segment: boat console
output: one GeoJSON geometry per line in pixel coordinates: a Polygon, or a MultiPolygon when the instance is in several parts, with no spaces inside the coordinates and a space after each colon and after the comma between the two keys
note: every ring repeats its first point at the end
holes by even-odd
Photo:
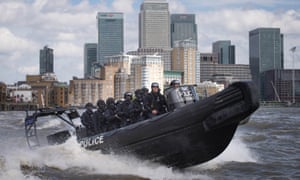
{"type": "Polygon", "coordinates": [[[188,104],[194,103],[198,101],[199,101],[199,97],[197,93],[196,94],[195,86],[197,85],[183,85],[176,88],[172,88],[174,87],[167,88],[164,92],[165,95],[167,100],[167,103],[169,111],[172,111],[178,108],[180,108],[188,104]]]}

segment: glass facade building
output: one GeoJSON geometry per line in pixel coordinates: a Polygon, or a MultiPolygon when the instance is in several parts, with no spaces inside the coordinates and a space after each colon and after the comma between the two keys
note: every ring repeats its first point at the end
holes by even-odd
{"type": "Polygon", "coordinates": [[[98,48],[97,61],[102,64],[104,63],[104,60],[106,56],[110,56],[114,55],[121,54],[124,52],[124,22],[123,13],[114,13],[100,12],[97,14],[98,26],[98,48]]]}
{"type": "Polygon", "coordinates": [[[171,47],[174,47],[174,43],[179,40],[184,40],[188,39],[193,40],[196,42],[196,47],[198,47],[197,32],[197,25],[195,22],[195,14],[171,14],[171,47]]]}
{"type": "Polygon", "coordinates": [[[266,82],[263,81],[264,77],[264,72],[270,70],[279,69],[283,69],[284,64],[283,61],[283,36],[280,32],[280,28],[259,28],[249,32],[249,58],[250,66],[252,77],[252,79],[256,84],[260,92],[260,97],[263,101],[265,98],[265,90],[264,90],[266,82]]]}
{"type": "Polygon", "coordinates": [[[143,0],[145,1],[141,4],[139,16],[139,48],[157,48],[168,49],[171,47],[170,44],[170,17],[169,8],[168,4],[166,0],[143,0]]]}
{"type": "Polygon", "coordinates": [[[171,50],[170,29],[170,20],[169,5],[166,0],[144,0],[140,7],[139,20],[139,44],[138,53],[141,53],[145,55],[160,55],[164,64],[164,70],[171,70],[171,54],[172,48],[171,50]]]}
{"type": "Polygon", "coordinates": [[[86,43],[84,46],[84,78],[88,78],[88,77],[93,75],[94,73],[92,71],[92,66],[96,61],[97,63],[97,43],[86,43]]]}
{"type": "Polygon", "coordinates": [[[218,63],[221,64],[235,64],[235,46],[233,45],[231,45],[231,41],[230,40],[227,40],[223,41],[217,41],[213,43],[213,53],[219,54],[218,55],[218,63]]]}
{"type": "Polygon", "coordinates": [[[54,73],[54,60],[53,49],[49,48],[46,45],[44,48],[40,50],[40,73],[41,75],[47,73],[54,73]]]}

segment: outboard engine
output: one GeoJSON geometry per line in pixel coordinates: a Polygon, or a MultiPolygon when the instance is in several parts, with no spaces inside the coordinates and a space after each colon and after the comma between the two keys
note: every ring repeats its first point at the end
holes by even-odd
{"type": "Polygon", "coordinates": [[[188,104],[194,103],[197,101],[199,101],[199,97],[195,89],[195,85],[186,85],[176,88],[169,88],[165,90],[165,93],[169,110],[169,111],[173,111],[174,109],[182,107],[188,104]]]}

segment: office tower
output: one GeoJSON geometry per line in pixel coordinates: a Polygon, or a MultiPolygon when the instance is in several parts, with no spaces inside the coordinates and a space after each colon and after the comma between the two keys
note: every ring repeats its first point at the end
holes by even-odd
{"type": "Polygon", "coordinates": [[[40,73],[41,75],[47,73],[54,73],[54,62],[53,49],[49,48],[46,46],[44,46],[44,48],[40,50],[40,73]]]}
{"type": "Polygon", "coordinates": [[[223,41],[217,41],[213,43],[213,53],[217,53],[218,55],[218,60],[219,64],[235,64],[235,46],[233,45],[231,45],[231,41],[230,40],[227,40],[223,41]]]}
{"type": "Polygon", "coordinates": [[[114,55],[121,54],[124,52],[124,24],[123,13],[114,13],[100,12],[97,14],[98,26],[98,50],[97,61],[101,64],[103,64],[104,60],[105,57],[114,55]]]}
{"type": "Polygon", "coordinates": [[[197,33],[197,25],[195,22],[195,14],[171,14],[171,47],[174,47],[174,42],[180,40],[184,40],[188,39],[193,40],[196,42],[196,47],[198,46],[197,33]]]}
{"type": "Polygon", "coordinates": [[[123,70],[121,71],[125,71],[126,74],[131,74],[130,69],[131,63],[133,58],[135,58],[135,56],[129,55],[115,55],[113,56],[109,56],[105,58],[105,60],[104,65],[107,66],[113,66],[118,67],[118,72],[120,68],[121,69],[123,70]]]}
{"type": "Polygon", "coordinates": [[[164,90],[163,78],[163,74],[164,70],[163,63],[161,59],[161,56],[151,55],[146,55],[138,57],[132,59],[131,70],[131,87],[132,91],[139,88],[146,87],[151,90],[151,82],[155,82],[159,83],[160,89],[164,90]]]}
{"type": "Polygon", "coordinates": [[[171,70],[171,56],[170,33],[170,18],[169,13],[168,4],[166,0],[144,0],[140,7],[139,20],[139,47],[136,53],[132,54],[141,55],[160,55],[164,64],[164,70],[171,70]]]}
{"type": "Polygon", "coordinates": [[[89,78],[87,77],[93,76],[94,72],[92,72],[92,67],[94,62],[95,64],[97,61],[97,43],[86,43],[84,46],[84,78],[89,78]]]}
{"type": "MultiPolygon", "coordinates": [[[[265,98],[264,90],[265,86],[265,83],[271,83],[263,81],[264,77],[264,72],[269,70],[276,69],[283,69],[283,36],[280,32],[280,28],[258,28],[249,32],[249,55],[250,67],[253,81],[255,82],[259,89],[260,93],[260,97],[263,101],[265,98]]],[[[277,82],[272,82],[275,83],[277,82]]]]}
{"type": "Polygon", "coordinates": [[[164,0],[144,0],[144,1],[140,7],[139,20],[139,48],[157,48],[168,49],[171,47],[170,44],[170,21],[168,3],[164,0]]]}
{"type": "Polygon", "coordinates": [[[196,43],[194,40],[183,40],[181,41],[176,41],[173,48],[172,55],[172,70],[178,71],[182,71],[183,73],[183,84],[195,84],[196,82],[196,60],[197,56],[196,43]]]}
{"type": "MultiPolygon", "coordinates": [[[[171,34],[171,47],[175,49],[176,44],[177,42],[177,46],[179,41],[182,41],[181,44],[184,42],[189,42],[188,44],[192,43],[188,41],[192,41],[193,46],[195,45],[196,50],[198,49],[197,30],[197,26],[195,22],[195,15],[193,14],[172,14],[171,17],[171,28],[170,26],[171,34]]],[[[193,56],[192,60],[193,61],[188,63],[195,65],[195,71],[192,73],[195,74],[195,79],[191,81],[196,84],[200,83],[200,54],[196,51],[195,61],[193,56]]],[[[183,73],[184,78],[188,78],[187,77],[187,74],[183,73]]],[[[185,80],[183,82],[187,83],[187,79],[183,79],[185,80]]],[[[194,56],[194,51],[193,54],[194,56]]]]}

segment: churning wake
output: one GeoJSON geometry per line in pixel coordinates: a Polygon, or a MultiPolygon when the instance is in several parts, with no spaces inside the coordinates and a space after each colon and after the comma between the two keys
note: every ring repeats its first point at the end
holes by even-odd
{"type": "Polygon", "coordinates": [[[242,133],[238,133],[229,146],[220,156],[209,162],[198,166],[192,167],[193,171],[185,170],[178,171],[168,167],[148,161],[140,160],[132,156],[126,156],[101,154],[99,151],[89,151],[79,146],[75,137],[70,138],[66,143],[59,145],[42,147],[34,150],[31,150],[26,147],[13,149],[4,153],[6,153],[0,157],[0,179],[44,179],[43,177],[60,175],[63,173],[70,178],[74,178],[80,176],[87,176],[94,175],[94,177],[100,177],[104,175],[108,177],[112,176],[129,175],[137,178],[154,179],[213,179],[200,173],[202,169],[212,169],[220,167],[225,163],[234,161],[241,162],[252,162],[256,161],[252,154],[240,137],[242,133]]]}

